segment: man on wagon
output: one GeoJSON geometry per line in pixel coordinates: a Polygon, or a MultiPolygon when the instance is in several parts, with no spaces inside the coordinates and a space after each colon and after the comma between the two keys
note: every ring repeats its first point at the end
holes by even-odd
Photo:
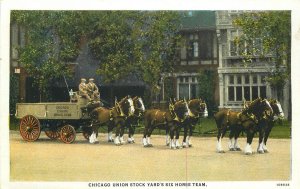
{"type": "Polygon", "coordinates": [[[93,101],[100,101],[100,95],[99,90],[97,86],[94,82],[94,80],[95,79],[91,78],[90,77],[89,82],[87,85],[87,88],[89,96],[90,96],[93,101]]]}
{"type": "Polygon", "coordinates": [[[81,97],[85,97],[86,98],[90,101],[91,99],[89,95],[88,94],[88,88],[86,84],[86,80],[85,78],[81,78],[81,83],[79,85],[79,94],[81,97]]]}

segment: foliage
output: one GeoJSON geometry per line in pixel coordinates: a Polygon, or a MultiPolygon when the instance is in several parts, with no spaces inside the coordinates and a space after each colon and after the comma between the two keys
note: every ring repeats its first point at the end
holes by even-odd
{"type": "Polygon", "coordinates": [[[236,39],[237,43],[246,43],[246,50],[243,54],[246,62],[251,63],[253,55],[257,54],[262,57],[269,55],[273,55],[273,62],[275,62],[275,69],[270,74],[267,80],[270,83],[271,87],[277,88],[281,91],[290,75],[291,61],[291,11],[258,11],[250,13],[245,13],[233,21],[234,25],[242,29],[243,35],[236,39]],[[282,66],[286,67],[286,69],[282,69],[282,66]]]}
{"type": "Polygon", "coordinates": [[[165,100],[168,101],[170,100],[168,99],[173,99],[175,98],[174,93],[174,88],[173,77],[166,77],[164,80],[164,90],[165,100]]]}
{"type": "Polygon", "coordinates": [[[77,57],[80,51],[80,43],[85,40],[88,42],[89,49],[92,54],[99,62],[99,67],[96,71],[103,78],[106,83],[112,83],[124,78],[133,73],[135,74],[148,85],[151,99],[152,93],[159,91],[158,83],[162,72],[171,72],[173,60],[179,40],[178,29],[179,13],[174,11],[12,11],[12,23],[16,23],[24,27],[27,32],[27,45],[23,48],[19,48],[20,57],[19,61],[30,76],[34,77],[35,83],[43,94],[45,94],[50,82],[64,75],[68,74],[67,62],[74,61],[77,57]]]}
{"type": "Polygon", "coordinates": [[[214,111],[218,110],[214,100],[215,84],[216,75],[215,71],[211,70],[205,70],[200,72],[197,79],[199,84],[198,91],[199,96],[206,102],[208,110],[208,112],[210,116],[213,115],[214,111]]]}
{"type": "Polygon", "coordinates": [[[68,68],[66,62],[72,61],[78,56],[79,50],[79,45],[81,37],[85,31],[86,27],[81,27],[84,22],[84,17],[81,12],[65,11],[12,11],[12,23],[15,23],[25,28],[26,32],[26,45],[23,47],[19,47],[19,62],[30,76],[34,78],[35,84],[39,89],[41,95],[45,96],[50,81],[68,75],[68,68]]]}
{"type": "Polygon", "coordinates": [[[105,82],[115,82],[119,79],[123,78],[133,73],[143,80],[147,84],[150,97],[151,99],[153,94],[159,91],[158,83],[162,72],[172,72],[172,62],[180,38],[177,32],[178,29],[179,13],[172,11],[106,11],[99,13],[101,19],[95,23],[95,28],[90,36],[89,46],[93,54],[99,61],[99,68],[96,72],[102,76],[103,76],[105,82]]]}

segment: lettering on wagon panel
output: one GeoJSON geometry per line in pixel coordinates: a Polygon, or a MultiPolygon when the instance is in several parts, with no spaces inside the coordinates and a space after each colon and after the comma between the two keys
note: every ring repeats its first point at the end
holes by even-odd
{"type": "Polygon", "coordinates": [[[71,117],[73,112],[74,114],[75,112],[75,110],[73,106],[63,105],[55,105],[53,106],[49,106],[48,109],[49,114],[52,114],[53,117],[71,117]]]}

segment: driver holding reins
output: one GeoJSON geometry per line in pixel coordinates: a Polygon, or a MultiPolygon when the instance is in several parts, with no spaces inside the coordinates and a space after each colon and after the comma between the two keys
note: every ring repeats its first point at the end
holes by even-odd
{"type": "Polygon", "coordinates": [[[89,80],[89,84],[88,82],[87,87],[88,94],[93,101],[100,101],[100,95],[99,90],[97,86],[94,82],[94,80],[95,79],[91,78],[89,80]]]}

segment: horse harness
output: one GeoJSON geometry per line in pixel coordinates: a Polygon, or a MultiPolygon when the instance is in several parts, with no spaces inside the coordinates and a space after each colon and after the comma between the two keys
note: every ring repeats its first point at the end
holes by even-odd
{"type": "MultiPolygon", "coordinates": [[[[251,114],[248,113],[244,114],[243,112],[239,112],[236,117],[237,117],[238,121],[239,119],[239,124],[242,124],[247,121],[250,120],[254,121],[257,125],[258,121],[258,120],[255,115],[251,113],[251,114]],[[244,115],[249,119],[242,120],[242,117],[240,116],[244,115]]],[[[227,112],[226,117],[227,118],[226,123],[229,124],[229,116],[231,111],[230,108],[227,112]]]]}
{"type": "Polygon", "coordinates": [[[169,106],[169,110],[172,117],[174,117],[173,120],[178,122],[182,122],[186,119],[182,119],[182,121],[178,116],[175,111],[174,106],[175,105],[171,104],[169,106]]]}
{"type": "MultiPolygon", "coordinates": [[[[152,126],[153,125],[155,124],[157,120],[157,116],[160,111],[161,110],[157,110],[155,113],[154,118],[152,122],[152,126]]],[[[168,112],[164,112],[163,115],[163,119],[165,122],[159,123],[156,125],[165,124],[166,124],[167,120],[166,122],[166,114],[168,112]]]]}

